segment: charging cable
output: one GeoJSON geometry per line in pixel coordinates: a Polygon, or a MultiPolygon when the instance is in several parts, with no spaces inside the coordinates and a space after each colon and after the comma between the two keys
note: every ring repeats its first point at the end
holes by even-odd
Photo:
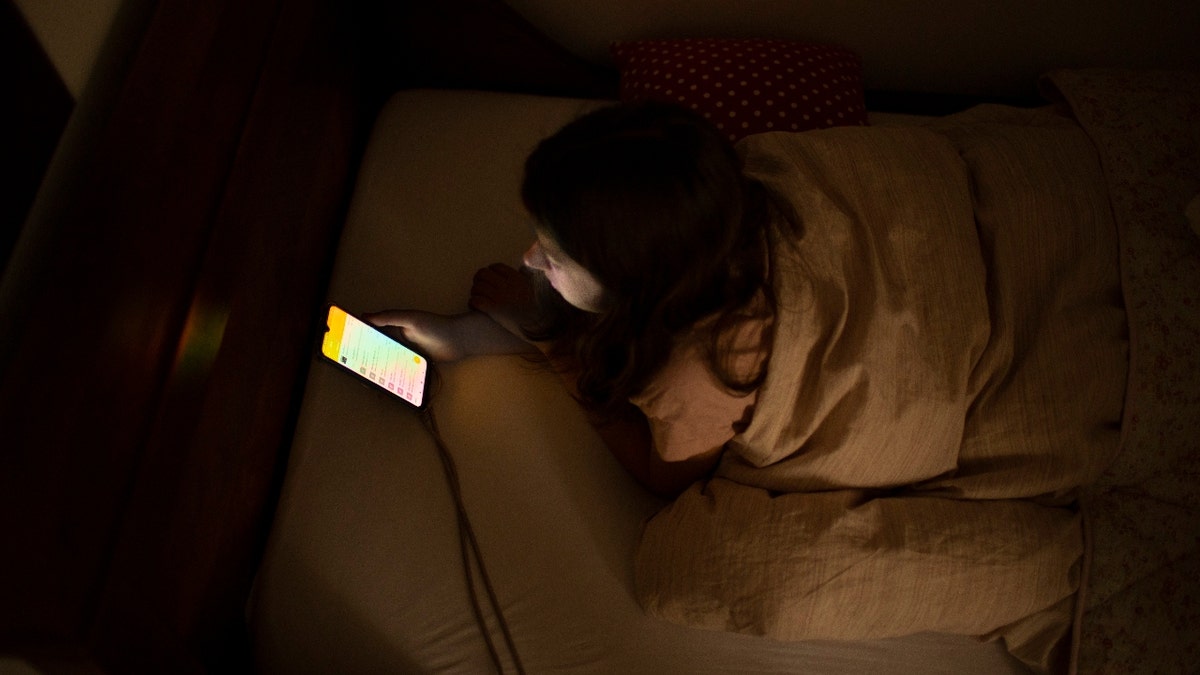
{"type": "Polygon", "coordinates": [[[421,411],[420,419],[433,440],[441,460],[446,478],[456,508],[462,564],[467,588],[475,618],[485,642],[491,659],[498,673],[504,675],[505,667],[487,624],[477,589],[473,568],[477,566],[491,609],[501,630],[505,645],[516,671],[520,675],[526,674],[511,635],[510,630],[486,569],[482,555],[465,507],[456,465],[441,435],[431,406],[421,411]]]}

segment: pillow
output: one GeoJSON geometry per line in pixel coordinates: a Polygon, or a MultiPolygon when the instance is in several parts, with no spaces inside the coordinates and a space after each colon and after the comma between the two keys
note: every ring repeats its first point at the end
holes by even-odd
{"type": "Polygon", "coordinates": [[[625,103],[649,99],[678,103],[701,113],[734,141],[749,135],[771,131],[800,131],[846,125],[867,125],[867,116],[863,96],[861,60],[855,53],[844,48],[775,39],[673,39],[614,42],[610,50],[621,74],[620,97],[625,103]]]}

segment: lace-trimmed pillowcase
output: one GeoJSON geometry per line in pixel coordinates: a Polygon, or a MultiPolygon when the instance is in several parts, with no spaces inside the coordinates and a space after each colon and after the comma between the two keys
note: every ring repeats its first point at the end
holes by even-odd
{"type": "Polygon", "coordinates": [[[864,103],[861,60],[854,52],[840,47],[766,38],[734,39],[696,38],[614,42],[609,49],[621,73],[620,97],[625,103],[649,99],[681,104],[701,113],[735,142],[748,135],[772,131],[801,131],[838,126],[867,125],[867,115],[864,103]]]}

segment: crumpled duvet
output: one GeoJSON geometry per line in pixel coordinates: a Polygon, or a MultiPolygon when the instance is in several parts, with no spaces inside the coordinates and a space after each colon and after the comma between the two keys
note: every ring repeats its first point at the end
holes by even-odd
{"type": "Polygon", "coordinates": [[[987,106],[921,127],[838,128],[814,132],[752,136],[739,144],[749,173],[762,180],[803,226],[798,238],[774,242],[774,274],[780,307],[769,370],[749,427],[731,442],[713,479],[694,486],[647,523],[636,559],[636,591],[646,611],[668,620],[704,628],[760,634],[782,640],[883,638],[932,630],[1002,639],[1013,654],[1037,670],[1067,670],[1071,656],[1070,634],[1086,551],[1077,488],[1094,481],[1118,453],[1129,353],[1118,261],[1117,233],[1097,152],[1080,126],[1049,109],[1023,110],[987,106]]]}

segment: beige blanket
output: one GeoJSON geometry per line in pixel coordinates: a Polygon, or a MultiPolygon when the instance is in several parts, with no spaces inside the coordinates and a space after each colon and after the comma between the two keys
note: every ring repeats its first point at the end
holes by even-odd
{"type": "Polygon", "coordinates": [[[1069,635],[1085,548],[1076,488],[1094,481],[1117,453],[1128,358],[1116,233],[1097,152],[1078,125],[1052,112],[983,108],[926,128],[858,128],[750,137],[741,145],[749,170],[795,211],[805,230],[799,241],[779,243],[776,258],[781,309],[769,372],[750,427],[733,441],[714,479],[694,487],[648,523],[636,561],[637,593],[647,611],[675,622],[791,640],[875,638],[934,631],[1003,638],[1012,653],[1042,671],[1068,668],[1069,635]]]}

